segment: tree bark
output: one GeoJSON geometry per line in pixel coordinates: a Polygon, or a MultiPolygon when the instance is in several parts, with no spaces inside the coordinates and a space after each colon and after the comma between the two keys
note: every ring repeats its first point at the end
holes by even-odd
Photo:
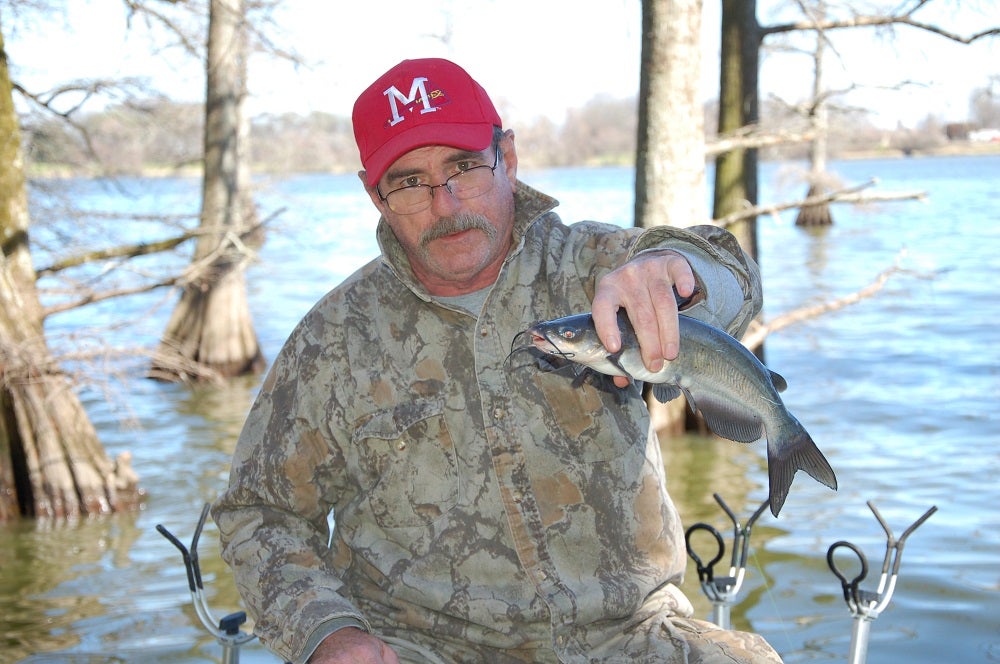
{"type": "MultiPolygon", "coordinates": [[[[809,151],[810,172],[808,178],[809,185],[806,197],[811,198],[825,194],[827,190],[826,181],[829,177],[827,170],[827,163],[829,123],[829,111],[823,88],[823,70],[826,36],[823,30],[816,30],[816,46],[813,53],[814,71],[812,98],[809,114],[810,125],[813,131],[813,138],[810,142],[809,151]]],[[[832,214],[828,203],[800,207],[794,224],[801,226],[823,226],[832,225],[833,221],[832,214]]],[[[825,3],[821,0],[816,4],[816,19],[826,19],[825,3]]]]}
{"type": "Polygon", "coordinates": [[[44,338],[42,306],[37,293],[29,246],[29,214],[17,115],[13,104],[12,89],[0,27],[0,236],[2,247],[0,258],[0,522],[20,516],[60,518],[134,508],[142,496],[126,452],[113,463],[107,456],[69,380],[54,361],[44,338]]]}
{"type": "MultiPolygon", "coordinates": [[[[756,0],[722,0],[719,113],[718,134],[724,135],[757,123],[759,110],[758,85],[759,51],[761,40],[760,28],[756,18],[756,0]]],[[[748,207],[755,207],[758,202],[758,185],[757,150],[753,148],[742,148],[721,154],[716,159],[715,180],[712,217],[719,218],[748,207]]],[[[742,246],[755,260],[759,260],[755,217],[729,227],[742,246]]]]}
{"type": "Polygon", "coordinates": [[[643,7],[642,47],[638,116],[635,211],[635,225],[645,228],[657,225],[687,226],[709,220],[706,202],[705,149],[703,112],[699,92],[701,65],[701,0],[644,0],[643,7]]]}
{"type": "MultiPolygon", "coordinates": [[[[700,89],[702,0],[643,0],[643,14],[638,122],[634,225],[645,228],[657,225],[685,226],[707,222],[704,125],[700,89]]],[[[684,399],[676,399],[664,405],[648,394],[646,399],[655,428],[664,434],[678,434],[684,432],[687,409],[684,399]]]]}
{"type": "Polygon", "coordinates": [[[244,0],[211,0],[206,71],[206,118],[204,139],[205,159],[200,226],[202,234],[196,246],[191,273],[165,331],[150,371],[150,377],[166,380],[197,380],[209,376],[233,376],[262,371],[265,363],[254,329],[247,299],[244,269],[251,252],[244,242],[247,229],[258,227],[256,210],[251,196],[248,157],[249,124],[244,109],[248,52],[244,0]]]}

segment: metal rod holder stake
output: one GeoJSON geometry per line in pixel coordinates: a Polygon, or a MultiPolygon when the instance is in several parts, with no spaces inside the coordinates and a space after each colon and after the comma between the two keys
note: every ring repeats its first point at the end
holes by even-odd
{"type": "Polygon", "coordinates": [[[868,575],[868,562],[863,552],[852,543],[841,540],[830,546],[827,553],[827,562],[830,569],[840,581],[844,598],[853,618],[852,636],[848,662],[852,664],[866,664],[871,624],[888,605],[894,592],[899,571],[903,547],[908,536],[936,511],[937,507],[933,506],[905,530],[897,541],[890,528],[872,502],[868,501],[868,505],[885,532],[887,541],[879,582],[876,591],[872,592],[860,589],[859,584],[868,575]],[[834,559],[834,553],[839,547],[848,549],[857,557],[861,570],[851,579],[839,568],[834,559]]]}
{"type": "Polygon", "coordinates": [[[749,540],[752,527],[769,503],[765,500],[750,517],[745,526],[741,526],[736,516],[717,492],[713,496],[733,524],[733,541],[729,576],[715,578],[713,568],[725,555],[725,546],[721,534],[713,527],[704,523],[696,523],[689,527],[685,534],[686,550],[696,565],[702,590],[712,603],[712,621],[724,629],[731,629],[731,606],[736,603],[738,594],[744,580],[746,563],[749,550],[749,540]],[[715,539],[717,547],[716,555],[706,563],[694,552],[691,542],[692,534],[700,530],[708,532],[715,539]]]}
{"type": "Polygon", "coordinates": [[[197,552],[197,544],[208,515],[210,505],[206,503],[203,508],[189,549],[162,525],[157,524],[156,529],[181,552],[187,574],[189,588],[196,613],[204,628],[215,637],[222,648],[222,664],[238,664],[241,646],[257,638],[251,633],[243,632],[240,628],[246,621],[246,614],[242,611],[226,615],[220,620],[216,620],[209,607],[204,592],[197,552]]]}

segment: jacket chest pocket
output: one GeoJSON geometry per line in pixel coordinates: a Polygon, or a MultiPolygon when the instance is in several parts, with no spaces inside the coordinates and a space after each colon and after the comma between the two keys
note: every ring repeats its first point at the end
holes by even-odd
{"type": "Polygon", "coordinates": [[[636,409],[636,404],[641,402],[641,395],[634,385],[618,393],[619,388],[611,386],[611,379],[600,377],[586,379],[607,382],[600,389],[586,382],[571,388],[571,374],[558,372],[544,373],[538,372],[532,378],[536,392],[545,406],[540,419],[544,421],[543,431],[535,440],[544,441],[547,451],[568,463],[598,463],[614,461],[629,453],[642,454],[643,446],[636,446],[635,441],[645,441],[646,431],[636,424],[642,421],[642,411],[636,409]],[[601,397],[601,389],[612,395],[607,400],[601,397]],[[614,399],[622,399],[620,404],[614,403],[614,399]],[[597,433],[603,428],[607,433],[597,433]]]}
{"type": "Polygon", "coordinates": [[[443,414],[443,404],[438,400],[419,400],[376,412],[354,431],[352,438],[362,468],[373,480],[368,490],[368,500],[374,520],[383,528],[397,528],[427,526],[443,516],[457,504],[459,492],[459,479],[456,454],[443,414]]]}

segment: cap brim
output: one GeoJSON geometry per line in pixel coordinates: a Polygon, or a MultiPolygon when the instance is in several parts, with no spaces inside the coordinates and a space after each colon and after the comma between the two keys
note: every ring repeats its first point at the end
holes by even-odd
{"type": "Polygon", "coordinates": [[[480,151],[486,149],[492,143],[493,125],[489,123],[440,123],[421,125],[395,136],[371,154],[366,163],[366,179],[369,186],[374,186],[390,166],[403,155],[414,149],[431,145],[443,145],[468,150],[480,151]]]}

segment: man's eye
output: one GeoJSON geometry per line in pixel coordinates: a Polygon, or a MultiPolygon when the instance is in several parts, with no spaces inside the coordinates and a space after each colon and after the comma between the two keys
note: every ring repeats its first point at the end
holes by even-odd
{"type": "Polygon", "coordinates": [[[476,165],[471,161],[461,161],[456,164],[457,171],[462,172],[466,171],[474,167],[476,165]]]}
{"type": "Polygon", "coordinates": [[[409,187],[418,185],[421,182],[417,176],[410,176],[401,181],[401,187],[409,187]]]}

